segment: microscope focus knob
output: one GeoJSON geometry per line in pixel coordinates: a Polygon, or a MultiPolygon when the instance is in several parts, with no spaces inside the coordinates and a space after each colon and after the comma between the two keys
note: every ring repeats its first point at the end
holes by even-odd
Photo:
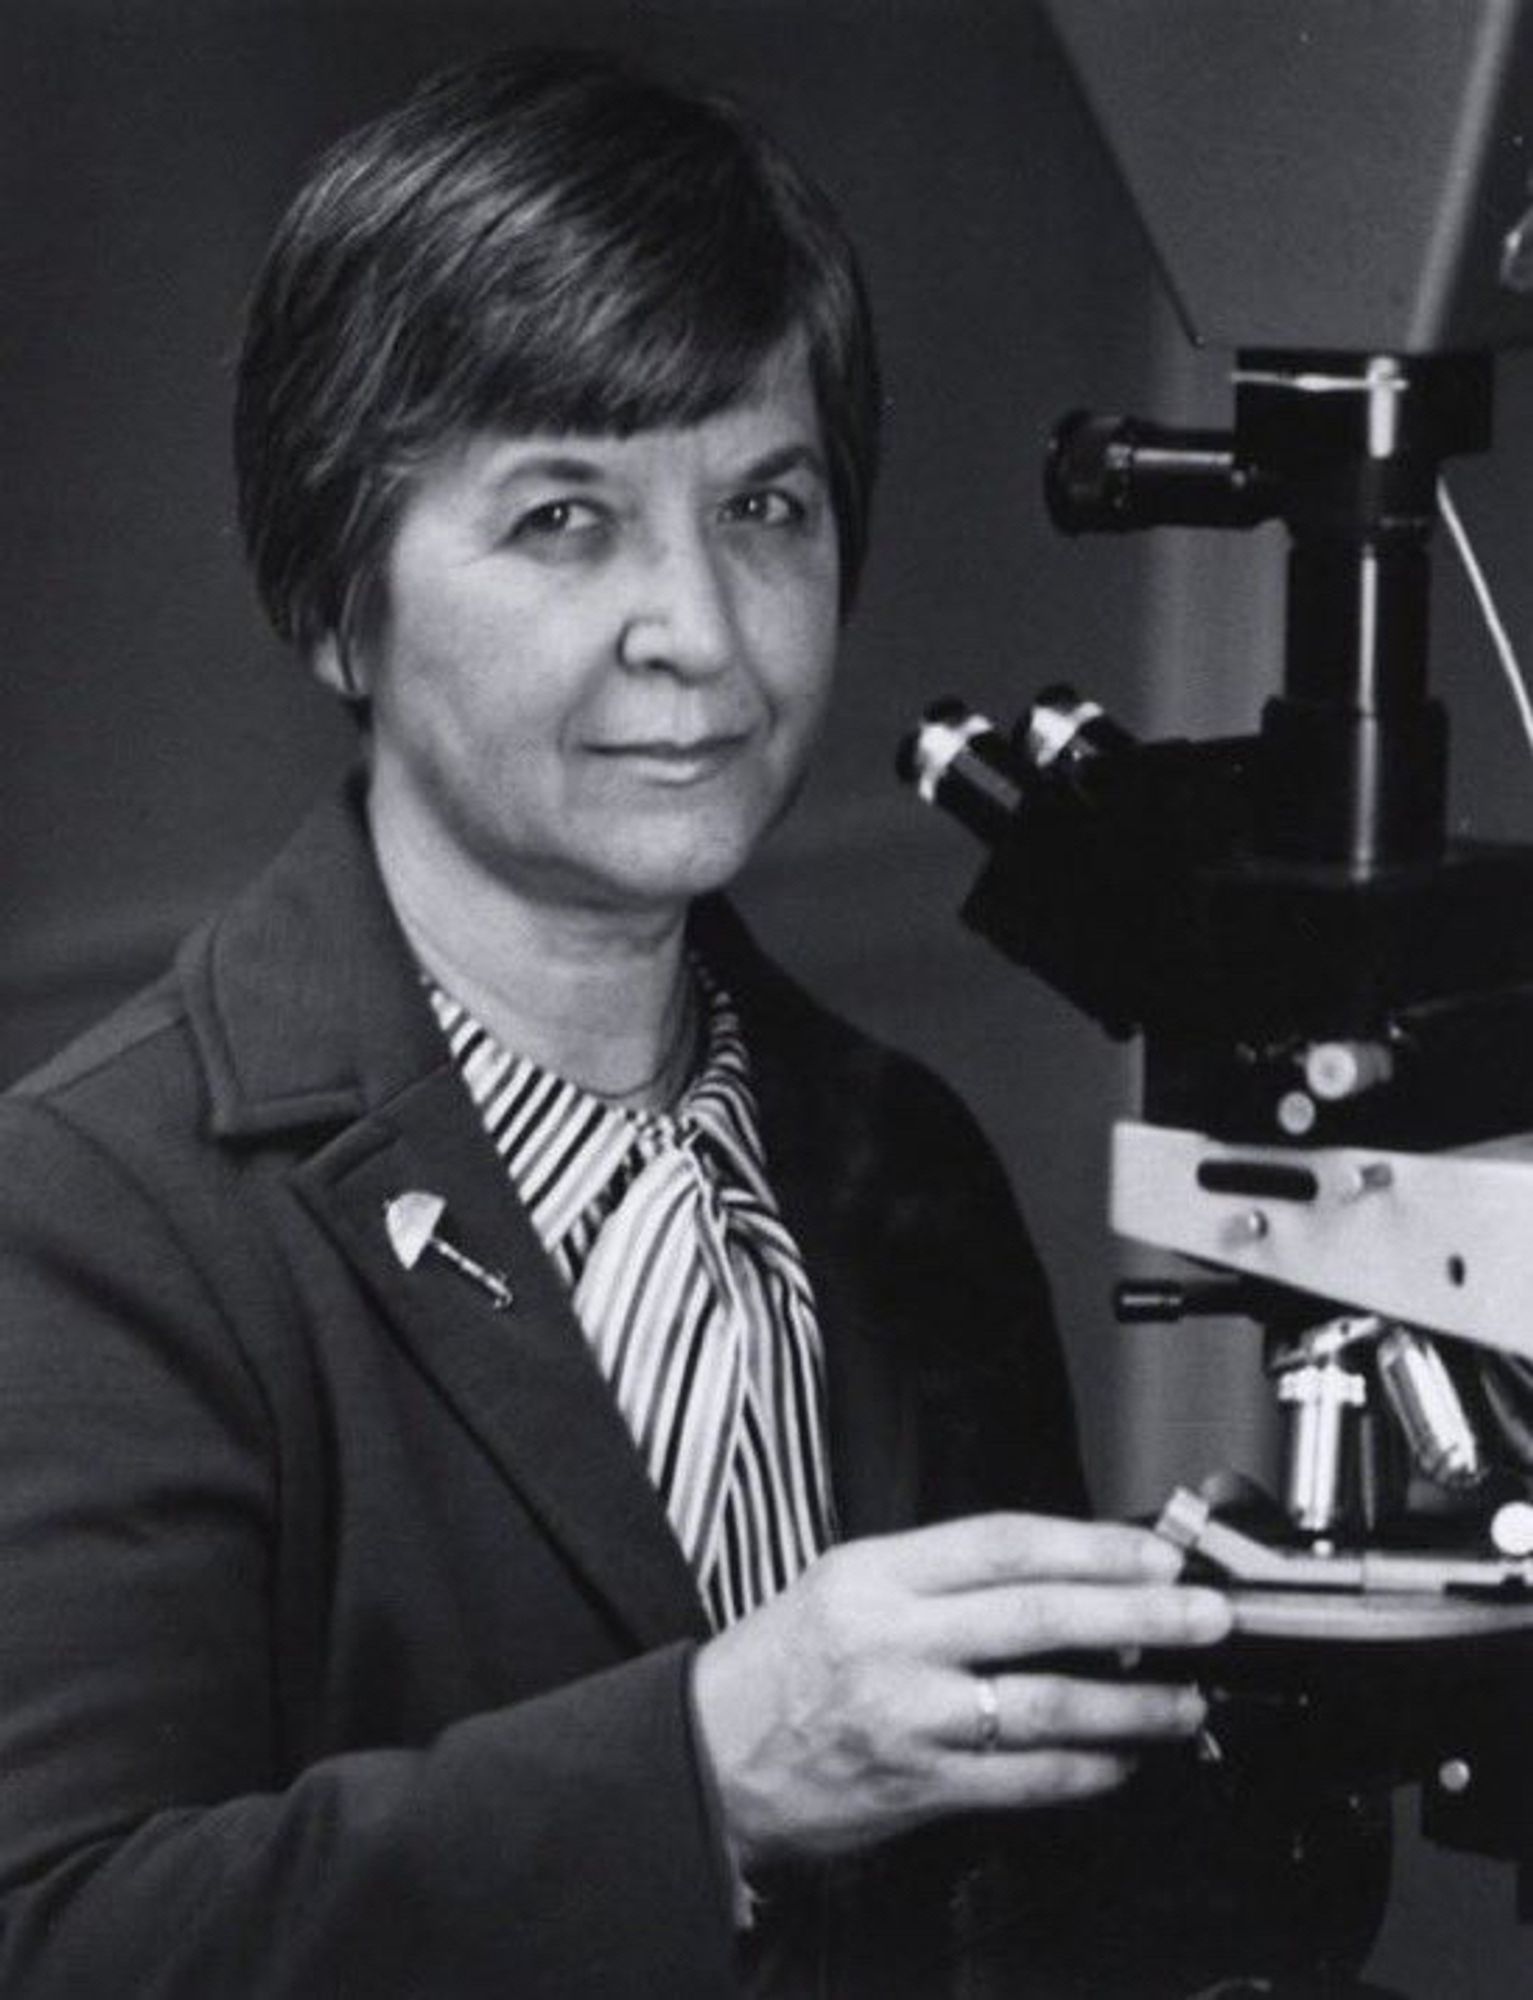
{"type": "Polygon", "coordinates": [[[1304,1053],[1301,1066],[1311,1096],[1323,1102],[1339,1102],[1352,1098],[1389,1081],[1393,1074],[1394,1060],[1389,1048],[1381,1042],[1337,1040],[1313,1044],[1304,1053]]]}
{"type": "Polygon", "coordinates": [[[1498,1507],[1490,1523],[1491,1540],[1498,1553],[1509,1558],[1525,1558],[1533,1554],[1533,1503],[1526,1500],[1510,1500],[1498,1507]]]}

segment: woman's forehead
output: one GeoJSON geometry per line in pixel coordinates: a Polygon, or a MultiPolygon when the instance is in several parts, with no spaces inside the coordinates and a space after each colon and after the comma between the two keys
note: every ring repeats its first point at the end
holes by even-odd
{"type": "Polygon", "coordinates": [[[814,470],[822,470],[823,444],[819,414],[806,354],[800,342],[773,353],[737,399],[696,420],[619,431],[598,429],[518,429],[487,425],[463,433],[422,465],[417,484],[445,477],[494,488],[533,474],[578,482],[663,463],[721,467],[792,455],[814,470]]]}

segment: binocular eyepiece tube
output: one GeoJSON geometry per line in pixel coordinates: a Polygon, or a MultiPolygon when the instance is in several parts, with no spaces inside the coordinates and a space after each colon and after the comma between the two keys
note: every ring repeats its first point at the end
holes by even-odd
{"type": "Polygon", "coordinates": [[[996,845],[1024,809],[1028,793],[1046,778],[1089,796],[1092,770],[1101,761],[1133,747],[1134,739],[1096,704],[1062,683],[1042,691],[1009,735],[955,697],[936,702],[898,748],[897,772],[925,803],[942,808],[988,845],[996,845]]]}

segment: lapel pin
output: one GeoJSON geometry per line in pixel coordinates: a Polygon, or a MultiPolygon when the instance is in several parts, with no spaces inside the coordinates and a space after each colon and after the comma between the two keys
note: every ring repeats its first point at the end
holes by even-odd
{"type": "Polygon", "coordinates": [[[427,1191],[411,1189],[392,1198],[384,1204],[384,1217],[390,1244],[399,1263],[407,1271],[414,1271],[428,1249],[489,1293],[495,1311],[508,1311],[513,1304],[513,1291],[504,1276],[477,1263],[438,1232],[438,1225],[447,1207],[443,1198],[427,1191]]]}

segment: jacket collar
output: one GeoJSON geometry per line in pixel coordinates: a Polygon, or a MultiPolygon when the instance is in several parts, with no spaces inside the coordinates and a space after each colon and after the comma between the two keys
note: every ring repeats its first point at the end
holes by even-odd
{"type": "Polygon", "coordinates": [[[235,1140],[311,1127],[328,1127],[376,1109],[443,1062],[442,1039],[421,999],[410,955],[376,870],[366,826],[362,776],[358,773],[315,811],[267,870],[227,910],[188,939],[177,963],[209,1090],[211,1131],[220,1139],[235,1140]]]}

